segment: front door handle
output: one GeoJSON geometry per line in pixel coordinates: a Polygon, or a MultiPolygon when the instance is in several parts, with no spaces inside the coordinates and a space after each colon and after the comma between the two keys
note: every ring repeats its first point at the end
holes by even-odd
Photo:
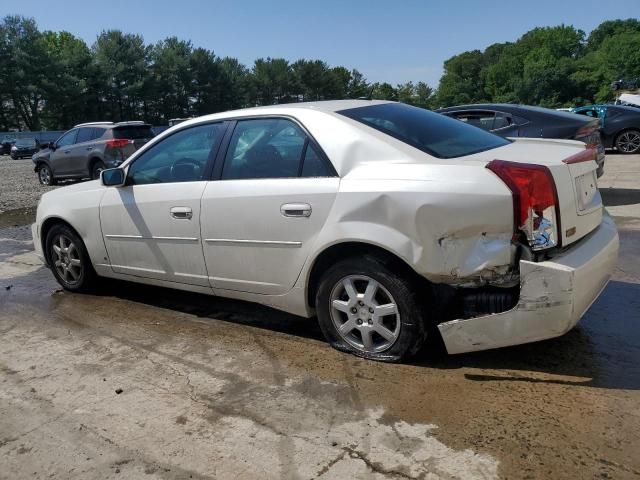
{"type": "Polygon", "coordinates": [[[192,209],[189,207],[172,207],[170,210],[170,214],[173,218],[180,219],[191,219],[193,215],[192,209]]]}
{"type": "Polygon", "coordinates": [[[286,217],[310,217],[312,212],[311,205],[306,203],[290,203],[288,204],[283,204],[280,210],[281,214],[286,217]]]}

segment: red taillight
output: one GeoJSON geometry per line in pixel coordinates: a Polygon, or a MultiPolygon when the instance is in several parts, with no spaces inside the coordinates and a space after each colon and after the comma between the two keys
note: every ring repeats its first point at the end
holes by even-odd
{"type": "Polygon", "coordinates": [[[560,244],[556,234],[559,230],[559,203],[554,179],[549,169],[542,165],[513,162],[498,160],[493,160],[486,167],[493,172],[507,185],[512,192],[515,228],[525,233],[532,249],[537,250],[551,247],[560,244]]]}
{"type": "Polygon", "coordinates": [[[121,148],[133,142],[129,139],[110,139],[112,140],[108,140],[104,143],[109,147],[114,148],[121,148]]]}

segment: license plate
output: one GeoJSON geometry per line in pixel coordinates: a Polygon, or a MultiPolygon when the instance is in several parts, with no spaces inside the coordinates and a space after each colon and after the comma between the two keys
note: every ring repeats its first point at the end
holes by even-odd
{"type": "Polygon", "coordinates": [[[597,192],[597,184],[595,170],[579,176],[575,178],[576,186],[576,191],[578,199],[578,206],[580,211],[582,211],[592,207],[594,202],[594,198],[597,192]]]}

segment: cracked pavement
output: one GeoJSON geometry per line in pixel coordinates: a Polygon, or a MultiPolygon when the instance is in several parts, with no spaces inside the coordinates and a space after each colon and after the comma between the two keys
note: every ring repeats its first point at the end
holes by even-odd
{"type": "Polygon", "coordinates": [[[621,257],[613,280],[576,329],[556,340],[474,354],[446,356],[435,338],[411,365],[390,365],[371,362],[334,351],[324,343],[316,323],[248,303],[111,281],[96,295],[79,295],[63,292],[33,254],[28,228],[17,214],[0,225],[0,479],[33,478],[90,479],[118,478],[181,479],[348,479],[637,478],[640,474],[640,330],[640,232],[636,213],[640,199],[640,168],[628,166],[631,158],[613,155],[606,157],[611,175],[603,179],[606,197],[621,229],[621,257]]]}

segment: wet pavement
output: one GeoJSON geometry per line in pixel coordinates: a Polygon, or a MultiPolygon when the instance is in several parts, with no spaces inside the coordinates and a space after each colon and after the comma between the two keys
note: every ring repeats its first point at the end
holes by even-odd
{"type": "MultiPolygon", "coordinates": [[[[108,282],[97,295],[79,295],[61,291],[48,270],[33,255],[28,226],[19,226],[20,214],[0,225],[0,478],[215,478],[262,479],[547,478],[640,478],[640,234],[634,216],[620,213],[621,249],[619,265],[610,284],[575,329],[559,339],[481,353],[447,356],[435,337],[412,364],[394,365],[371,362],[335,351],[326,345],[314,320],[306,320],[252,304],[119,282],[108,282]]],[[[630,205],[627,196],[612,192],[611,204],[630,205]]]]}

